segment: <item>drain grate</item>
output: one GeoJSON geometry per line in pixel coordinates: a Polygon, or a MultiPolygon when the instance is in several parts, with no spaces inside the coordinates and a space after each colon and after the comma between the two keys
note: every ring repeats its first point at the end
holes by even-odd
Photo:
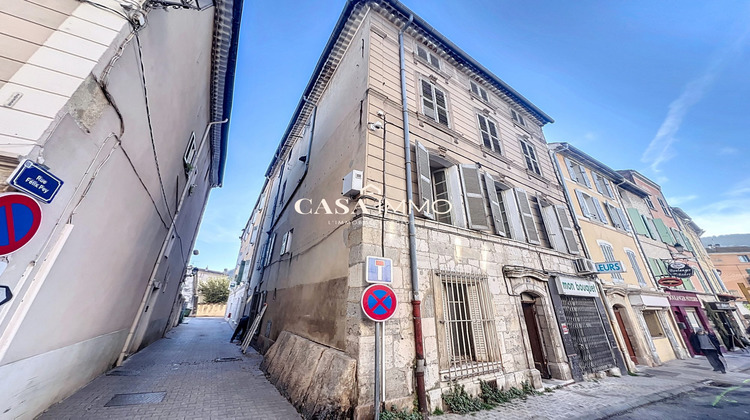
{"type": "Polygon", "coordinates": [[[136,376],[140,375],[140,371],[132,370],[111,370],[104,375],[109,376],[136,376]]]}
{"type": "Polygon", "coordinates": [[[241,361],[242,359],[238,357],[220,357],[222,358],[217,358],[212,361],[216,362],[224,362],[241,361]]]}
{"type": "Polygon", "coordinates": [[[160,403],[164,398],[167,392],[149,392],[145,393],[115,394],[111,400],[104,405],[105,407],[135,405],[148,404],[160,403]]]}

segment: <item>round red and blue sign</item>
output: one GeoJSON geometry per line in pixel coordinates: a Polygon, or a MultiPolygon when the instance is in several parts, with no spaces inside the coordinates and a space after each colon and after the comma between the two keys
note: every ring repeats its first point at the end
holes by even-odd
{"type": "Polygon", "coordinates": [[[40,227],[42,219],[42,211],[38,202],[32,198],[26,195],[18,193],[6,193],[0,195],[0,256],[8,255],[18,250],[28,243],[34,236],[40,227]]]}
{"type": "Polygon", "coordinates": [[[394,291],[388,286],[381,284],[374,284],[365,289],[363,293],[361,303],[363,311],[367,317],[376,322],[382,322],[392,317],[396,310],[397,306],[397,299],[394,291]]]}

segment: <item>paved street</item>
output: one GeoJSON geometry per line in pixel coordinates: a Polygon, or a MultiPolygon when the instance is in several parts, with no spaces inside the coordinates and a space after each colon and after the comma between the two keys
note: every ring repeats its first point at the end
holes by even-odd
{"type": "MultiPolygon", "coordinates": [[[[268,382],[259,368],[262,357],[250,348],[244,357],[237,345],[228,343],[233,330],[220,318],[190,318],[187,324],[183,324],[170,331],[167,336],[133,356],[117,369],[99,377],[64,401],[53,406],[39,418],[52,420],[69,419],[272,419],[287,420],[300,418],[293,406],[268,382]],[[105,406],[117,394],[144,393],[159,393],[165,392],[162,402],[135,405],[105,406]],[[235,361],[216,362],[216,358],[241,358],[235,361]]],[[[156,400],[162,394],[155,394],[156,400]]]]}
{"type": "Polygon", "coordinates": [[[672,361],[659,368],[643,368],[638,376],[608,377],[600,380],[573,384],[552,392],[507,404],[490,411],[482,411],[462,416],[454,414],[437,417],[441,419],[531,419],[538,420],[619,418],[630,419],[656,418],[663,419],[716,418],[729,419],[739,418],[748,419],[750,415],[743,414],[749,407],[729,401],[746,399],[750,388],[750,353],[727,353],[728,374],[714,373],[704,357],[672,361]],[[718,414],[715,418],[707,414],[700,417],[689,417],[684,411],[679,416],[676,412],[669,412],[667,406],[675,400],[687,407],[705,406],[709,399],[714,398],[733,386],[741,387],[729,391],[718,404],[719,408],[700,412],[718,414]],[[650,411],[650,407],[663,414],[656,417],[643,417],[650,411]],[[634,409],[655,402],[659,403],[632,412],[624,417],[611,417],[625,414],[634,409]],[[712,381],[719,386],[709,386],[708,381],[712,381]]]}

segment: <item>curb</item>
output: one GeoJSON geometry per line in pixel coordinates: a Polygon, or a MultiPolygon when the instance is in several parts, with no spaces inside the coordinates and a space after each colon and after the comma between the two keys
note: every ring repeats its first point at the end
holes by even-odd
{"type": "Polygon", "coordinates": [[[699,388],[705,386],[699,382],[686,385],[649,395],[640,399],[636,402],[627,403],[611,406],[605,409],[596,411],[592,417],[585,416],[590,419],[592,418],[597,420],[604,419],[625,413],[632,410],[654,403],[658,402],[681,395],[699,388]]]}

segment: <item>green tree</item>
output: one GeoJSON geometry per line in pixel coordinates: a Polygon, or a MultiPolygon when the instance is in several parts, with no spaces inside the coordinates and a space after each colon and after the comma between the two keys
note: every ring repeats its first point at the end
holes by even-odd
{"type": "Polygon", "coordinates": [[[205,303],[225,303],[229,296],[229,280],[226,278],[215,278],[209,278],[206,282],[200,284],[198,289],[200,294],[203,296],[205,303]]]}

